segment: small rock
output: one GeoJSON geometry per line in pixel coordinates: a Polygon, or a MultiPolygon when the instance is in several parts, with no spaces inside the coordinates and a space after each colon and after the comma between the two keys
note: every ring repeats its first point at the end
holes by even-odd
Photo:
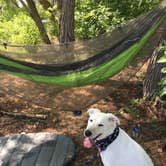
{"type": "Polygon", "coordinates": [[[160,148],[159,147],[157,151],[160,153],[162,153],[162,149],[160,148]]]}
{"type": "Polygon", "coordinates": [[[80,116],[82,113],[82,111],[74,111],[73,114],[75,116],[80,116]]]}
{"type": "Polygon", "coordinates": [[[121,116],[127,120],[131,121],[133,119],[131,115],[127,113],[122,113],[121,116]]]}
{"type": "Polygon", "coordinates": [[[163,152],[166,152],[166,144],[163,148],[163,152]]]}
{"type": "Polygon", "coordinates": [[[21,132],[21,134],[26,134],[26,132],[21,132]]]}

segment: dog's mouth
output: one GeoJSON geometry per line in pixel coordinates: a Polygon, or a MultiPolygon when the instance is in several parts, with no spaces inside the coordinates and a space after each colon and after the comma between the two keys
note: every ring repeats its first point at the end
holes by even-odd
{"type": "Polygon", "coordinates": [[[103,134],[101,133],[97,135],[97,136],[91,139],[94,141],[98,140],[96,139],[98,138],[103,134]]]}
{"type": "Polygon", "coordinates": [[[95,143],[97,138],[98,138],[103,134],[98,134],[97,136],[93,138],[87,137],[85,137],[83,143],[84,147],[89,149],[90,148],[92,147],[93,143],[95,143]]]}

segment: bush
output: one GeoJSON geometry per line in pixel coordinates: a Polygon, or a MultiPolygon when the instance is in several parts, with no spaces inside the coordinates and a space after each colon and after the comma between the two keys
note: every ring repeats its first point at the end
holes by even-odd
{"type": "Polygon", "coordinates": [[[13,43],[22,44],[20,43],[31,44],[36,44],[40,42],[40,37],[39,32],[33,20],[28,16],[22,12],[21,12],[18,14],[13,16],[13,17],[11,20],[7,21],[4,20],[0,22],[0,35],[2,40],[13,43]]]}
{"type": "Polygon", "coordinates": [[[86,39],[91,38],[105,32],[110,30],[114,27],[118,25],[119,23],[123,21],[123,17],[120,17],[120,16],[118,11],[112,12],[111,9],[102,2],[97,3],[96,1],[85,0],[79,0],[81,1],[77,1],[75,14],[76,26],[75,31],[77,38],[82,39],[86,39]]]}
{"type": "MultiPolygon", "coordinates": [[[[75,34],[76,38],[81,39],[89,39],[111,30],[126,20],[134,18],[143,13],[148,11],[162,0],[122,0],[76,0],[75,17],[75,34]]],[[[9,1],[0,0],[0,7],[5,6],[0,11],[2,13],[0,16],[0,38],[5,41],[20,44],[22,43],[27,44],[38,44],[41,40],[38,30],[35,24],[31,18],[24,13],[22,9],[17,8],[9,1]]],[[[56,26],[50,19],[50,13],[42,8],[38,2],[38,10],[42,19],[46,20],[45,26],[47,31],[50,36],[58,36],[58,27],[59,29],[57,18],[56,19],[56,26]]]]}
{"type": "MultiPolygon", "coordinates": [[[[160,82],[161,86],[160,97],[162,98],[166,98],[166,74],[161,80],[160,82]]],[[[166,41],[165,41],[163,46],[160,48],[163,50],[164,54],[159,60],[158,62],[161,63],[165,63],[166,65],[166,41]]],[[[163,67],[161,71],[161,72],[165,74],[166,72],[166,67],[163,67]]]]}
{"type": "Polygon", "coordinates": [[[150,10],[162,0],[122,0],[77,0],[76,3],[76,9],[75,13],[76,27],[75,29],[76,37],[80,39],[84,39],[93,38],[94,36],[98,36],[100,34],[111,30],[126,20],[128,20],[137,17],[137,16],[150,10]]]}

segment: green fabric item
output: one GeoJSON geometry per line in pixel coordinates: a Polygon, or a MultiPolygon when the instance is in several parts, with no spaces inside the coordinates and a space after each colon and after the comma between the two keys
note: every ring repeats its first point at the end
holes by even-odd
{"type": "Polygon", "coordinates": [[[15,62],[13,62],[9,60],[3,59],[5,58],[0,57],[0,64],[2,64],[8,66],[13,67],[24,70],[30,71],[34,71],[34,69],[23,65],[19,64],[15,62]]]}
{"type": "MultiPolygon", "coordinates": [[[[61,86],[72,87],[80,86],[98,83],[103,81],[115,75],[123,69],[136,55],[145,44],[150,37],[155,31],[160,24],[165,18],[165,16],[163,16],[156,24],[152,26],[144,36],[136,43],[125,51],[120,54],[116,57],[108,62],[107,62],[96,67],[91,68],[91,69],[79,72],[77,72],[69,74],[57,76],[47,76],[31,74],[26,74],[15,72],[7,72],[9,73],[29,80],[37,82],[44,83],[52,84],[61,86]]],[[[22,65],[12,62],[5,61],[2,59],[0,59],[0,64],[4,64],[9,66],[14,67],[21,69],[27,69],[31,71],[35,71],[35,70],[31,68],[27,68],[26,66],[22,65]]],[[[1,72],[6,72],[8,71],[1,70],[1,72]]]]}

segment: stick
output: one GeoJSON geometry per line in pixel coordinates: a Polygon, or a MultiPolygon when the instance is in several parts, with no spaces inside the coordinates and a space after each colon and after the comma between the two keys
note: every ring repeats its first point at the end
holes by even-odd
{"type": "Polygon", "coordinates": [[[5,115],[7,116],[16,118],[24,120],[26,119],[39,120],[46,120],[48,116],[47,115],[39,114],[33,115],[27,114],[17,113],[5,111],[1,110],[0,113],[0,114],[5,115]]]}

